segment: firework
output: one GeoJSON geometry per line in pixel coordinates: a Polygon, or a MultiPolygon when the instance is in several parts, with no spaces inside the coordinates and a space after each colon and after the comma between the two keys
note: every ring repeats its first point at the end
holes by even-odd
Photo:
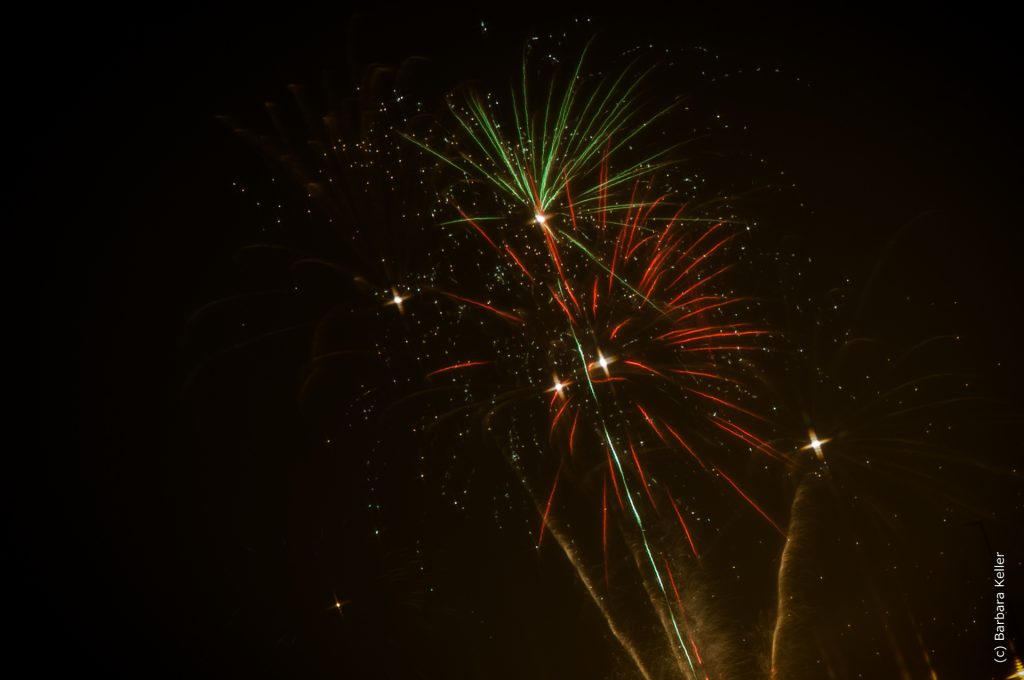
{"type": "MultiPolygon", "coordinates": [[[[783,457],[756,432],[764,423],[744,378],[751,357],[765,352],[769,331],[751,315],[752,299],[735,292],[729,281],[743,224],[702,212],[662,185],[671,174],[663,161],[621,159],[624,142],[633,140],[653,119],[635,123],[634,85],[622,89],[623,76],[593,86],[589,96],[579,95],[581,60],[560,97],[550,89],[541,109],[530,110],[526,79],[507,116],[496,99],[470,93],[464,106],[448,105],[462,135],[445,138],[449,146],[439,149],[421,140],[410,140],[460,173],[445,196],[456,217],[445,224],[457,230],[429,290],[446,343],[423,350],[436,364],[425,372],[434,400],[447,387],[450,397],[446,417],[468,414],[492,434],[526,488],[533,490],[540,517],[535,536],[539,547],[550,527],[571,525],[559,515],[576,516],[578,503],[597,512],[605,598],[620,592],[610,577],[610,524],[636,569],[634,576],[660,625],[678,672],[697,677],[706,673],[675,576],[700,556],[700,532],[686,522],[705,497],[727,494],[762,518],[769,530],[783,531],[729,469],[755,456],[780,465],[783,457]]],[[[573,535],[577,547],[596,538],[573,535]]]]}
{"type": "MultiPolygon", "coordinates": [[[[295,90],[306,135],[246,135],[299,180],[308,248],[268,246],[303,283],[295,288],[334,291],[326,304],[310,305],[302,323],[252,332],[246,343],[298,328],[312,329],[313,358],[302,378],[301,396],[351,449],[370,490],[358,497],[376,539],[389,524],[376,489],[390,476],[416,477],[399,490],[423,535],[438,535],[465,514],[486,514],[542,555],[560,552],[634,674],[642,677],[727,678],[761,664],[766,675],[783,678],[798,672],[812,643],[833,662],[842,652],[811,627],[808,588],[823,520],[823,496],[880,485],[861,479],[880,470],[900,482],[924,478],[906,457],[957,458],[953,454],[912,442],[922,413],[926,435],[935,429],[935,383],[951,377],[901,371],[907,359],[884,357],[885,372],[846,359],[877,344],[845,337],[835,344],[834,361],[764,319],[765,284],[750,262],[750,226],[723,203],[707,201],[686,179],[674,143],[656,144],[649,132],[680,112],[676,106],[649,106],[646,87],[654,70],[635,64],[611,73],[595,67],[590,46],[569,67],[525,57],[517,80],[505,97],[466,85],[433,102],[408,94],[408,73],[414,66],[374,70],[361,89],[359,125],[345,126],[346,116],[311,117],[302,92],[295,90]],[[717,595],[734,589],[717,572],[741,559],[754,563],[748,570],[774,580],[776,603],[752,605],[754,616],[776,614],[752,644],[718,624],[734,612],[717,595]],[[778,570],[747,547],[754,543],[779,556],[778,570]]],[[[359,612],[362,605],[332,591],[329,607],[359,612]]],[[[479,535],[461,547],[474,571],[479,535]]],[[[408,562],[427,562],[418,540],[408,562]]],[[[901,643],[889,636],[889,648],[901,659],[901,643]]]]}

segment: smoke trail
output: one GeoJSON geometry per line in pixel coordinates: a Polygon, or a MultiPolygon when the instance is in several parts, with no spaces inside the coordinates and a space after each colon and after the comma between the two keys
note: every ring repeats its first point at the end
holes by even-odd
{"type": "MultiPolygon", "coordinates": [[[[649,671],[644,664],[634,644],[618,626],[596,589],[593,580],[586,571],[569,543],[553,518],[549,518],[546,524],[546,533],[553,537],[576,572],[590,597],[600,612],[610,632],[630,658],[644,680],[654,680],[649,671]]],[[[511,458],[506,455],[507,459],[540,515],[544,516],[546,503],[535,493],[524,475],[511,458]]]]}
{"type": "Polygon", "coordinates": [[[796,617],[791,607],[793,597],[793,579],[790,572],[801,531],[805,526],[802,517],[803,509],[807,502],[808,490],[811,485],[808,472],[801,476],[792,504],[786,538],[779,565],[777,587],[777,597],[778,601],[776,619],[772,638],[770,668],[770,677],[774,680],[785,675],[779,673],[778,665],[782,646],[790,630],[795,627],[796,617]]]}

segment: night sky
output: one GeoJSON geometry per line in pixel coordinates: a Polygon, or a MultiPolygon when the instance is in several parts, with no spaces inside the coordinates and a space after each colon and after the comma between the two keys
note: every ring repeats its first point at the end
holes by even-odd
{"type": "MultiPolygon", "coordinates": [[[[760,309],[781,337],[766,365],[768,399],[841,418],[848,393],[919,379],[921,390],[898,408],[865,415],[870,436],[926,441],[891,465],[866,462],[856,447],[836,448],[835,485],[809,484],[791,578],[796,612],[777,673],[784,678],[1004,678],[1013,664],[993,664],[994,551],[1006,555],[1009,634],[1019,640],[1024,610],[1024,493],[1020,482],[1019,213],[1018,47],[1010,18],[976,6],[959,13],[845,10],[833,14],[677,6],[672,12],[624,6],[622,14],[536,14],[525,6],[459,12],[287,4],[62,12],[27,22],[40,29],[9,107],[26,120],[11,131],[28,153],[13,187],[28,208],[11,227],[34,238],[10,260],[30,287],[39,287],[40,419],[24,445],[9,445],[14,608],[12,649],[40,676],[62,671],[110,677],[641,678],[553,540],[536,545],[540,516],[493,440],[480,434],[413,432],[417,401],[363,400],[365,383],[423,377],[415,352],[378,364],[349,361],[308,383],[314,323],[329,317],[332,348],[398,347],[417,317],[381,307],[368,315],[360,286],[288,266],[288,259],[246,255],[251,244],[274,243],[338,262],[354,260],[345,239],[321,239],[300,188],[281,164],[231,130],[274,134],[264,103],[288,101],[290,84],[301,84],[319,111],[347,98],[367,67],[423,57],[412,87],[430,101],[468,83],[507,93],[528,38],[570,31],[577,46],[596,32],[595,61],[632,47],[671,52],[675,67],[655,72],[643,87],[651,98],[685,96],[686,112],[655,124],[659,138],[690,142],[681,155],[755,227],[746,244],[737,286],[767,301],[760,309]],[[849,331],[885,347],[842,366],[826,346],[849,331]],[[881,371],[883,356],[898,357],[899,371],[881,371]]],[[[702,561],[685,584],[713,604],[698,613],[711,678],[767,677],[783,539],[724,486],[707,497],[702,561]]],[[[786,530],[797,484],[793,471],[739,464],[729,468],[786,530]]],[[[643,657],[662,654],[649,611],[627,603],[615,610],[643,657]]],[[[424,264],[420,244],[392,221],[372,234],[402,256],[399,272],[424,264]]],[[[585,553],[600,516],[572,508],[568,481],[562,515],[585,553]]],[[[781,451],[799,448],[782,433],[803,435],[799,408],[780,407],[774,435],[781,451]]],[[[481,354],[490,343],[454,322],[439,332],[481,354]]],[[[652,677],[680,677],[674,666],[651,658],[652,677]]],[[[536,472],[546,500],[556,465],[536,472]]],[[[378,200],[364,214],[388,216],[395,207],[378,200]]],[[[620,571],[639,570],[619,548],[620,571]]],[[[588,564],[601,573],[600,544],[588,564]]],[[[293,111],[284,127],[301,131],[293,111]]]]}

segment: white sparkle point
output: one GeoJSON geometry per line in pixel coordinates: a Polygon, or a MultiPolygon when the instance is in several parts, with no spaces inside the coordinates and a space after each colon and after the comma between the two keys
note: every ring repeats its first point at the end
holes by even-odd
{"type": "Polygon", "coordinates": [[[411,296],[402,296],[397,289],[393,288],[391,289],[392,297],[386,304],[396,306],[400,313],[404,314],[404,310],[403,303],[411,296]]]}
{"type": "Polygon", "coordinates": [[[809,440],[809,444],[801,448],[804,450],[811,449],[818,460],[823,462],[825,459],[823,451],[823,445],[831,440],[827,439],[819,439],[813,429],[808,432],[809,440]]]}

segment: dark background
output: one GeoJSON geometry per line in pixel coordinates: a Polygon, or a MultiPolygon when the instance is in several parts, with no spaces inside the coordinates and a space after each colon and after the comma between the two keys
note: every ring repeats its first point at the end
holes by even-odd
{"type": "MultiPolygon", "coordinates": [[[[500,645],[467,651],[461,665],[445,670],[454,654],[396,626],[395,642],[367,642],[330,608],[332,559],[310,559],[324,542],[309,525],[308,470],[319,468],[311,435],[292,403],[294,370],[251,362],[228,367],[199,393],[183,399],[182,384],[195,366],[182,335],[186,318],[231,285],[230,260],[254,236],[230,180],[253,171],[253,156],[214,119],[219,113],[247,113],[294,82],[315,81],[322,69],[346,68],[347,48],[359,43],[362,63],[422,53],[443,61],[481,44],[479,21],[514,47],[531,29],[557,20],[534,20],[525,6],[471,13],[374,9],[356,41],[346,34],[352,7],[294,3],[269,8],[245,7],[60,10],[23,22],[38,31],[18,67],[25,86],[7,105],[26,119],[12,134],[29,152],[13,187],[28,200],[19,231],[32,237],[21,285],[39,288],[41,415],[28,439],[39,446],[9,445],[13,546],[15,647],[41,676],[59,669],[115,677],[368,677],[487,677],[492,666],[511,677],[566,677],[587,641],[569,644],[546,672],[514,657],[543,658],[554,646],[499,656],[500,645]],[[378,665],[372,658],[389,650],[405,658],[378,665]]],[[[880,309],[876,318],[907,337],[947,329],[965,333],[985,389],[1001,402],[1018,403],[1018,195],[1021,178],[1018,116],[1019,54],[1010,18],[978,5],[959,13],[933,10],[752,11],[736,6],[714,17],[702,7],[608,17],[607,25],[667,44],[706,46],[732,64],[780,67],[779,81],[755,80],[718,93],[732,110],[749,112],[751,147],[793,178],[806,209],[784,227],[830,271],[864,274],[889,236],[920,220],[899,243],[886,284],[913,297],[914,305],[880,309]],[[959,302],[928,313],[931,300],[959,302]]],[[[977,530],[960,526],[934,539],[959,558],[927,568],[952,593],[928,631],[940,677],[988,678],[989,558],[977,530]]],[[[1002,485],[991,502],[999,516],[986,520],[995,548],[1012,554],[1011,588],[1021,593],[1020,492],[1002,485]]],[[[993,432],[982,454],[1008,467],[1020,451],[1008,428],[993,432]]],[[[337,547],[336,560],[360,561],[337,547]]]]}

